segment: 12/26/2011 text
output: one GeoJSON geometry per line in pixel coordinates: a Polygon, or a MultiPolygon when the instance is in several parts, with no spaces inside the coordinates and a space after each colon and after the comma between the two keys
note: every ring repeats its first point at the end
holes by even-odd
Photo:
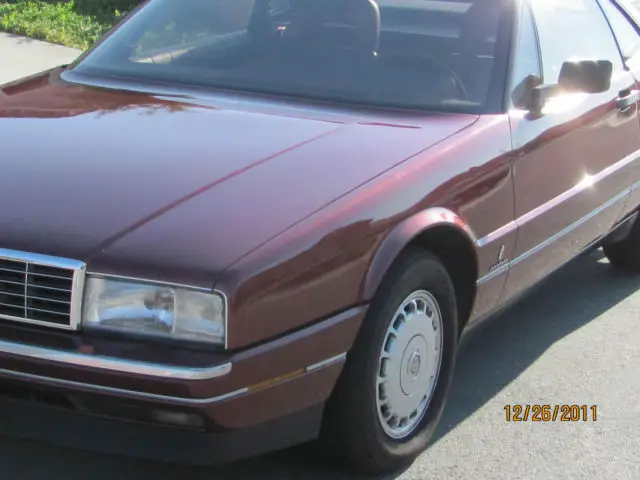
{"type": "Polygon", "coordinates": [[[525,422],[529,421],[536,422],[578,422],[597,421],[598,417],[597,406],[584,404],[515,404],[504,406],[506,422],[525,422]]]}

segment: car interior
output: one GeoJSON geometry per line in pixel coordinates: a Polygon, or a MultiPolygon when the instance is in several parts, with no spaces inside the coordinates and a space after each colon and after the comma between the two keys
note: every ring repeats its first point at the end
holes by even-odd
{"type": "Polygon", "coordinates": [[[412,0],[256,0],[246,25],[233,32],[217,35],[188,47],[177,44],[168,56],[166,50],[138,53],[132,61],[202,69],[205,64],[211,80],[244,88],[330,98],[382,103],[390,105],[423,107],[446,104],[484,105],[496,65],[494,58],[498,34],[500,9],[490,6],[495,0],[412,0]]]}

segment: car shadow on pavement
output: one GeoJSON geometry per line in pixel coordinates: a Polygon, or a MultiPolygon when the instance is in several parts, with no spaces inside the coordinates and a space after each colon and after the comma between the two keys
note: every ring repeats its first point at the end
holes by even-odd
{"type": "MultiPolygon", "coordinates": [[[[504,314],[475,327],[463,339],[449,403],[433,442],[437,442],[486,403],[522,373],[555,343],[601,315],[638,290],[640,286],[640,278],[614,271],[599,251],[587,257],[575,261],[554,275],[536,291],[526,297],[504,314]]],[[[101,479],[135,480],[152,479],[156,480],[205,479],[236,480],[254,479],[267,480],[351,480],[357,478],[350,474],[340,472],[337,467],[318,464],[299,454],[299,449],[294,449],[217,468],[190,468],[82,452],[0,437],[0,470],[8,473],[7,478],[43,480],[63,477],[68,480],[101,479]]],[[[381,478],[391,480],[400,474],[381,478]]]]}
{"type": "Polygon", "coordinates": [[[447,408],[432,442],[436,442],[490,400],[543,355],[554,344],[602,315],[640,289],[640,276],[618,271],[612,268],[600,249],[587,256],[576,260],[554,274],[537,289],[529,294],[503,314],[471,328],[469,333],[463,338],[454,381],[447,408]]]}

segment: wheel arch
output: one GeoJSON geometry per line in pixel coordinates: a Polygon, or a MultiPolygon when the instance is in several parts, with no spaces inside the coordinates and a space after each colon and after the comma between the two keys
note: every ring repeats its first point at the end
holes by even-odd
{"type": "Polygon", "coordinates": [[[368,270],[363,289],[363,297],[366,301],[372,299],[386,274],[396,260],[406,249],[414,247],[424,248],[437,256],[447,270],[453,282],[458,304],[459,324],[460,332],[464,327],[471,314],[475,301],[478,270],[477,239],[471,228],[459,215],[445,208],[436,207],[424,210],[406,219],[395,227],[384,239],[376,252],[368,270]]]}

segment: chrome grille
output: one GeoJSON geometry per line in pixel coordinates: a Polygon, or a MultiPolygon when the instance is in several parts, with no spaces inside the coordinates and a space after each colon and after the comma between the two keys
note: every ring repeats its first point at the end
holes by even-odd
{"type": "Polygon", "coordinates": [[[0,249],[0,319],[43,325],[66,329],[78,329],[85,267],[82,262],[59,258],[0,249]]]}

